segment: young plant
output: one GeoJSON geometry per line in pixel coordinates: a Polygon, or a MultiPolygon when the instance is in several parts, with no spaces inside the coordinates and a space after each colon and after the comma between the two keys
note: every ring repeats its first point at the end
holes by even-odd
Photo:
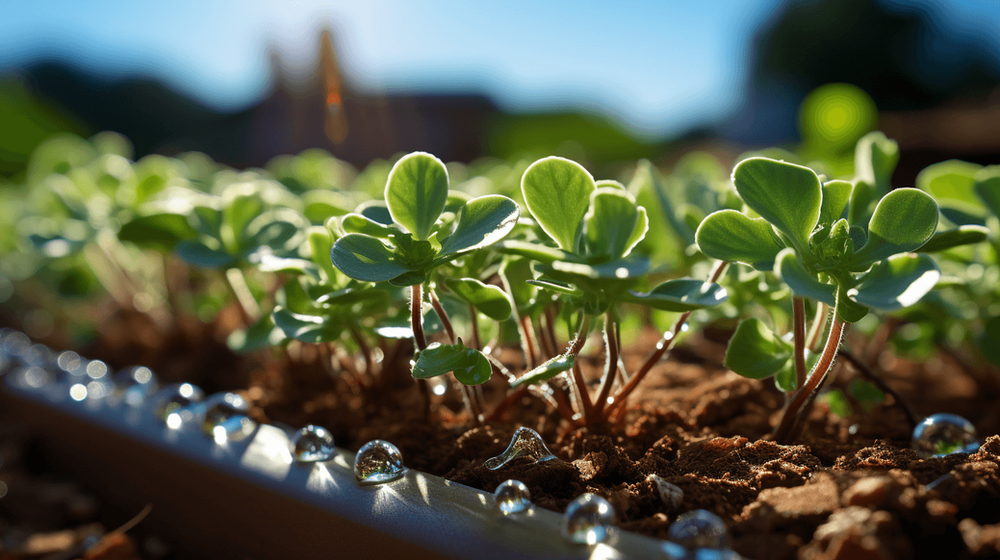
{"type": "Polygon", "coordinates": [[[782,443],[794,437],[801,414],[817,393],[834,362],[845,326],[863,318],[871,308],[889,311],[912,305],[933,288],[940,275],[937,265],[925,254],[911,254],[932,239],[938,223],[938,206],[932,197],[915,188],[899,188],[881,197],[866,223],[853,221],[867,215],[867,205],[861,200],[866,188],[844,181],[823,181],[809,168],[765,158],[751,158],[738,163],[733,172],[733,183],[744,204],[760,218],[726,209],[709,215],[698,228],[695,239],[703,252],[713,258],[741,263],[762,271],[772,270],[792,289],[793,329],[792,343],[776,335],[760,319],[747,319],[739,324],[726,353],[726,366],[743,376],[759,379],[777,375],[778,386],[788,391],[795,390],[774,435],[782,443]],[[829,319],[826,343],[807,376],[806,329],[804,297],[834,308],[831,317],[819,313],[812,329],[817,337],[829,319]]]}
{"type": "MultiPolygon", "coordinates": [[[[417,152],[403,157],[392,167],[383,193],[390,220],[377,221],[360,213],[348,214],[340,219],[340,227],[347,233],[335,241],[331,251],[332,264],[349,277],[366,282],[388,282],[392,285],[410,288],[410,325],[417,350],[412,372],[415,378],[424,379],[451,372],[465,385],[478,385],[488,380],[492,372],[490,361],[479,349],[466,347],[460,338],[449,344],[429,346],[423,328],[423,304],[425,292],[444,325],[450,324],[439,303],[430,280],[435,269],[503,238],[514,227],[520,212],[516,202],[504,196],[490,195],[464,200],[454,197],[455,212],[444,212],[450,200],[448,170],[439,159],[427,153],[417,152]]],[[[474,284],[466,283],[470,292],[484,293],[474,284]]]]}
{"type": "MultiPolygon", "coordinates": [[[[666,311],[684,312],[716,305],[725,299],[725,293],[719,286],[690,279],[676,279],[661,283],[645,294],[636,290],[644,285],[651,266],[647,258],[630,254],[648,230],[647,213],[619,183],[612,181],[597,181],[579,164],[562,158],[550,157],[534,162],[522,177],[522,192],[527,208],[545,236],[555,242],[556,247],[521,241],[504,242],[499,250],[533,259],[535,276],[528,283],[559,295],[566,309],[579,311],[575,338],[567,350],[523,375],[513,383],[513,387],[545,382],[562,373],[571,371],[579,417],[574,419],[589,424],[608,419],[611,411],[607,404],[623,401],[635,384],[624,385],[613,398],[610,393],[616,382],[621,348],[619,337],[620,305],[635,303],[666,311]],[[604,336],[607,358],[598,393],[591,397],[576,358],[584,345],[595,316],[604,316],[604,336]]],[[[632,380],[636,384],[660,357],[649,360],[632,380]]]]}

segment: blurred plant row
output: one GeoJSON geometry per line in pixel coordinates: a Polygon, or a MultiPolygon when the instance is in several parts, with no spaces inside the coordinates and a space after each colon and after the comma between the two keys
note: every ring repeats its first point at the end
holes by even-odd
{"type": "Polygon", "coordinates": [[[453,376],[474,419],[494,417],[527,392],[544,399],[570,423],[590,424],[619,418],[631,393],[688,328],[713,323],[733,331],[725,366],[748,378],[772,378],[790,397],[778,439],[794,438],[796,419],[823,383],[847,327],[889,344],[900,354],[924,358],[938,351],[950,352],[979,373],[1000,362],[1000,169],[949,160],[924,169],[913,188],[890,188],[899,148],[878,132],[858,141],[853,162],[829,161],[774,149],[742,156],[732,173],[705,152],[686,155],[668,173],[643,160],[612,177],[596,179],[579,163],[551,156],[534,162],[489,160],[446,165],[430,154],[415,153],[357,170],[319,150],[275,159],[263,169],[234,170],[196,153],[132,160],[128,140],[106,132],[87,141],[71,136],[54,137],[35,152],[23,183],[0,188],[0,301],[22,321],[62,325],[73,337],[95,336],[96,310],[106,305],[144,315],[165,336],[183,316],[211,322],[228,309],[240,318],[227,343],[236,352],[280,353],[295,345],[316,345],[333,374],[358,387],[378,388],[387,353],[414,350],[410,371],[417,380],[453,376]],[[651,325],[663,335],[638,368],[627,370],[621,344],[651,325]],[[503,378],[507,398],[488,406],[480,387],[494,376],[503,378]],[[585,351],[605,357],[601,374],[585,371],[578,357],[585,351]],[[499,350],[521,348],[522,364],[500,363],[499,350]]]}

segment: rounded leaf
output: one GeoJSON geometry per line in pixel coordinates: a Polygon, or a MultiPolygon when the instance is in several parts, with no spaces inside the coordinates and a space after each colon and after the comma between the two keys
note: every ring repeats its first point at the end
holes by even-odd
{"type": "Polygon", "coordinates": [[[447,201],[449,180],[447,170],[443,162],[434,156],[424,152],[414,152],[400,159],[391,169],[385,190],[385,200],[392,219],[420,240],[427,239],[436,221],[441,214],[447,201]]]}
{"type": "Polygon", "coordinates": [[[814,171],[805,167],[768,158],[758,157],[742,161],[734,169],[732,178],[737,191],[747,206],[788,236],[800,247],[806,247],[808,239],[819,219],[822,200],[822,188],[818,177],[814,171]]]}
{"type": "Polygon", "coordinates": [[[518,378],[511,383],[511,388],[516,388],[522,385],[531,385],[543,382],[548,380],[563,372],[570,370],[573,366],[575,360],[575,356],[571,354],[557,356],[547,361],[518,378]]]}
{"type": "Polygon", "coordinates": [[[868,307],[890,311],[913,305],[934,288],[941,275],[936,263],[927,255],[907,255],[895,255],[876,265],[857,287],[848,291],[848,296],[857,302],[868,307]]]}
{"type": "Polygon", "coordinates": [[[866,244],[854,253],[851,263],[853,269],[862,269],[873,263],[893,255],[916,250],[925,244],[934,235],[938,221],[938,205],[931,196],[918,189],[912,188],[899,188],[882,197],[868,225],[868,238],[866,244]]]}
{"type": "Polygon", "coordinates": [[[331,250],[331,258],[334,266],[348,276],[357,280],[376,282],[390,280],[408,271],[408,269],[397,262],[394,258],[392,251],[376,238],[361,234],[348,234],[336,241],[331,250]]]}
{"type": "Polygon", "coordinates": [[[836,304],[836,298],[837,286],[820,282],[801,265],[793,249],[787,248],[778,255],[774,271],[796,295],[806,297],[832,306],[836,304]]]}
{"type": "Polygon", "coordinates": [[[560,248],[570,252],[576,252],[578,238],[582,230],[583,219],[589,207],[591,193],[596,187],[592,176],[579,164],[567,159],[553,156],[536,161],[524,173],[521,184],[522,194],[529,211],[546,234],[554,240],[560,248]]]}
{"type": "Polygon", "coordinates": [[[331,342],[339,339],[342,331],[341,322],[333,320],[329,317],[295,313],[281,307],[276,307],[273,313],[274,323],[288,338],[310,343],[331,342]]]}
{"type": "Polygon", "coordinates": [[[786,246],[774,232],[770,224],[764,218],[751,218],[734,210],[721,210],[711,214],[702,221],[695,234],[696,242],[702,252],[713,258],[729,262],[740,262],[751,266],[758,270],[769,271],[774,268],[775,257],[786,246]]]}
{"type": "Polygon", "coordinates": [[[513,306],[513,302],[508,294],[498,287],[486,284],[475,279],[469,278],[454,279],[449,277],[444,284],[458,297],[467,303],[471,304],[475,309],[488,317],[497,321],[503,321],[511,317],[513,306]]]}
{"type": "Polygon", "coordinates": [[[477,385],[486,382],[492,374],[492,367],[487,357],[481,352],[475,349],[466,347],[460,343],[452,345],[433,344],[420,352],[415,356],[414,364],[412,370],[412,377],[419,379],[425,379],[452,372],[459,381],[466,385],[477,385]]]}
{"type": "Polygon", "coordinates": [[[631,292],[628,301],[648,306],[652,308],[667,311],[686,311],[715,306],[724,302],[728,297],[725,289],[716,284],[688,278],[682,278],[667,281],[660,284],[647,293],[631,292]]]}
{"type": "MultiPolygon", "coordinates": [[[[620,258],[628,253],[641,238],[635,239],[635,232],[640,226],[639,209],[633,199],[624,188],[606,187],[598,188],[591,193],[589,210],[584,217],[586,225],[586,246],[590,256],[601,257],[620,258]]],[[[649,223],[646,219],[642,233],[644,235],[649,223]]]]}
{"type": "Polygon", "coordinates": [[[728,345],[725,356],[724,365],[741,376],[753,379],[763,379],[778,373],[790,359],[792,352],[791,344],[777,336],[759,319],[751,318],[740,322],[728,345]]]}
{"type": "Polygon", "coordinates": [[[520,212],[518,205],[510,198],[499,195],[487,195],[470,200],[461,207],[457,215],[455,231],[442,242],[440,255],[445,256],[490,245],[505,237],[516,225],[520,212]]]}

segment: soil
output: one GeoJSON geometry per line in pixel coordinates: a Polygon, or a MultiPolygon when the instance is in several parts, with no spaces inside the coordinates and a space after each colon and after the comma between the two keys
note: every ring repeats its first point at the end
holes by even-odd
{"type": "MultiPolygon", "coordinates": [[[[118,313],[83,356],[105,359],[114,368],[140,363],[150,365],[165,382],[184,380],[200,384],[208,392],[233,389],[252,401],[255,420],[299,427],[312,422],[332,431],[338,446],[356,449],[371,439],[386,439],[401,448],[406,465],[490,492],[509,477],[526,483],[537,506],[561,512],[576,495],[593,491],[614,504],[620,528],[664,539],[675,516],[693,509],[707,509],[726,520],[733,550],[750,559],[945,558],[1000,557],[1000,435],[1000,410],[994,390],[1000,371],[971,367],[955,351],[942,352],[923,363],[904,360],[853,336],[846,341],[921,415],[947,411],[965,416],[977,426],[983,444],[978,452],[921,460],[910,447],[911,424],[892,396],[868,412],[840,418],[820,403],[814,406],[795,445],[781,445],[768,440],[785,398],[769,381],[747,380],[721,366],[726,330],[705,329],[713,339],[693,334],[651,373],[618,424],[571,429],[545,402],[528,394],[497,420],[476,426],[464,412],[456,389],[434,400],[429,422],[422,394],[405,372],[412,349],[406,341],[382,347],[378,376],[365,375],[362,363],[324,367],[325,353],[310,345],[295,346],[285,353],[241,357],[230,354],[223,342],[237,315],[225,312],[215,324],[185,323],[166,338],[135,336],[146,327],[139,316],[118,313]],[[535,463],[524,457],[495,472],[485,468],[482,462],[503,452],[520,425],[536,429],[560,460],[535,463]]],[[[631,372],[659,336],[645,331],[624,356],[631,372]]],[[[506,392],[504,379],[496,375],[483,390],[488,404],[500,402],[506,392]]],[[[858,375],[849,365],[838,363],[827,386],[845,386],[858,375]]],[[[516,373],[522,360],[517,350],[505,348],[498,357],[516,373]]],[[[594,380],[604,357],[596,353],[585,360],[585,375],[594,380]]]]}

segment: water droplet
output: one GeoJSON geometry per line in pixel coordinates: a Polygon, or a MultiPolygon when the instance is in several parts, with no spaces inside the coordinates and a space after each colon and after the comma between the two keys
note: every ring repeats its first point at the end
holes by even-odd
{"type": "Polygon", "coordinates": [[[848,433],[851,435],[856,435],[858,432],[860,427],[859,424],[852,424],[848,429],[848,433]]]}
{"type": "Polygon", "coordinates": [[[76,352],[70,351],[64,351],[59,354],[56,360],[57,366],[64,371],[73,371],[80,367],[82,359],[76,352]]]}
{"type": "Polygon", "coordinates": [[[490,470],[497,470],[516,458],[522,456],[527,456],[532,458],[537,462],[552,460],[559,460],[549,450],[539,434],[530,428],[522,427],[516,430],[508,447],[501,455],[489,459],[484,462],[484,466],[490,470]]]}
{"type": "Polygon", "coordinates": [[[448,382],[445,376],[438,376],[427,379],[428,386],[433,394],[439,396],[443,395],[446,393],[448,386],[448,382]]]}
{"type": "Polygon", "coordinates": [[[500,484],[495,491],[495,509],[504,515],[508,515],[525,512],[529,509],[531,505],[530,492],[526,485],[518,480],[508,479],[500,484]]]}
{"type": "Polygon", "coordinates": [[[727,528],[723,520],[716,515],[708,511],[699,509],[688,512],[679,516],[671,526],[668,535],[668,539],[689,549],[724,549],[729,547],[727,528]]]}
{"type": "Polygon", "coordinates": [[[156,377],[149,368],[142,366],[134,366],[121,370],[113,376],[115,387],[114,393],[117,400],[131,407],[139,406],[155,393],[159,387],[156,377]]]}
{"type": "Polygon", "coordinates": [[[220,444],[229,441],[237,441],[247,438],[256,428],[256,423],[248,417],[249,404],[243,397],[234,393],[227,392],[214,394],[204,401],[205,411],[202,423],[202,431],[208,436],[213,437],[216,442],[220,444]]]}
{"type": "Polygon", "coordinates": [[[2,347],[5,352],[12,357],[20,357],[31,346],[31,342],[28,336],[20,332],[14,331],[7,334],[2,341],[2,347]]]}
{"type": "Polygon", "coordinates": [[[575,543],[591,545],[604,542],[610,538],[614,532],[615,514],[611,504],[605,499],[593,494],[585,493],[569,504],[563,517],[562,526],[562,533],[564,538],[575,543]]]}
{"type": "Polygon", "coordinates": [[[401,454],[396,446],[383,440],[374,440],[365,444],[357,453],[354,463],[354,473],[359,483],[363,485],[371,485],[384,483],[400,479],[407,471],[403,464],[401,454]]]}
{"type": "Polygon", "coordinates": [[[34,344],[29,347],[21,354],[20,359],[25,365],[30,366],[46,368],[51,367],[55,360],[56,356],[54,352],[46,346],[42,344],[34,344]]]}
{"type": "Polygon", "coordinates": [[[10,374],[12,383],[16,386],[26,389],[39,389],[47,385],[53,381],[51,373],[43,368],[37,367],[22,367],[15,370],[10,374]]]}
{"type": "Polygon", "coordinates": [[[328,430],[322,427],[313,425],[308,425],[298,431],[293,440],[293,456],[296,461],[306,463],[326,461],[334,457],[335,453],[334,439],[328,430]]]}
{"type": "Polygon", "coordinates": [[[179,428],[183,422],[190,420],[194,417],[192,406],[204,400],[204,394],[201,389],[188,383],[170,385],[164,388],[154,395],[154,414],[174,429],[179,428]]]}
{"type": "Polygon", "coordinates": [[[940,457],[953,453],[975,453],[979,448],[980,444],[977,438],[975,427],[967,419],[954,414],[940,413],[929,416],[914,428],[912,439],[912,447],[921,458],[940,457]]]}

